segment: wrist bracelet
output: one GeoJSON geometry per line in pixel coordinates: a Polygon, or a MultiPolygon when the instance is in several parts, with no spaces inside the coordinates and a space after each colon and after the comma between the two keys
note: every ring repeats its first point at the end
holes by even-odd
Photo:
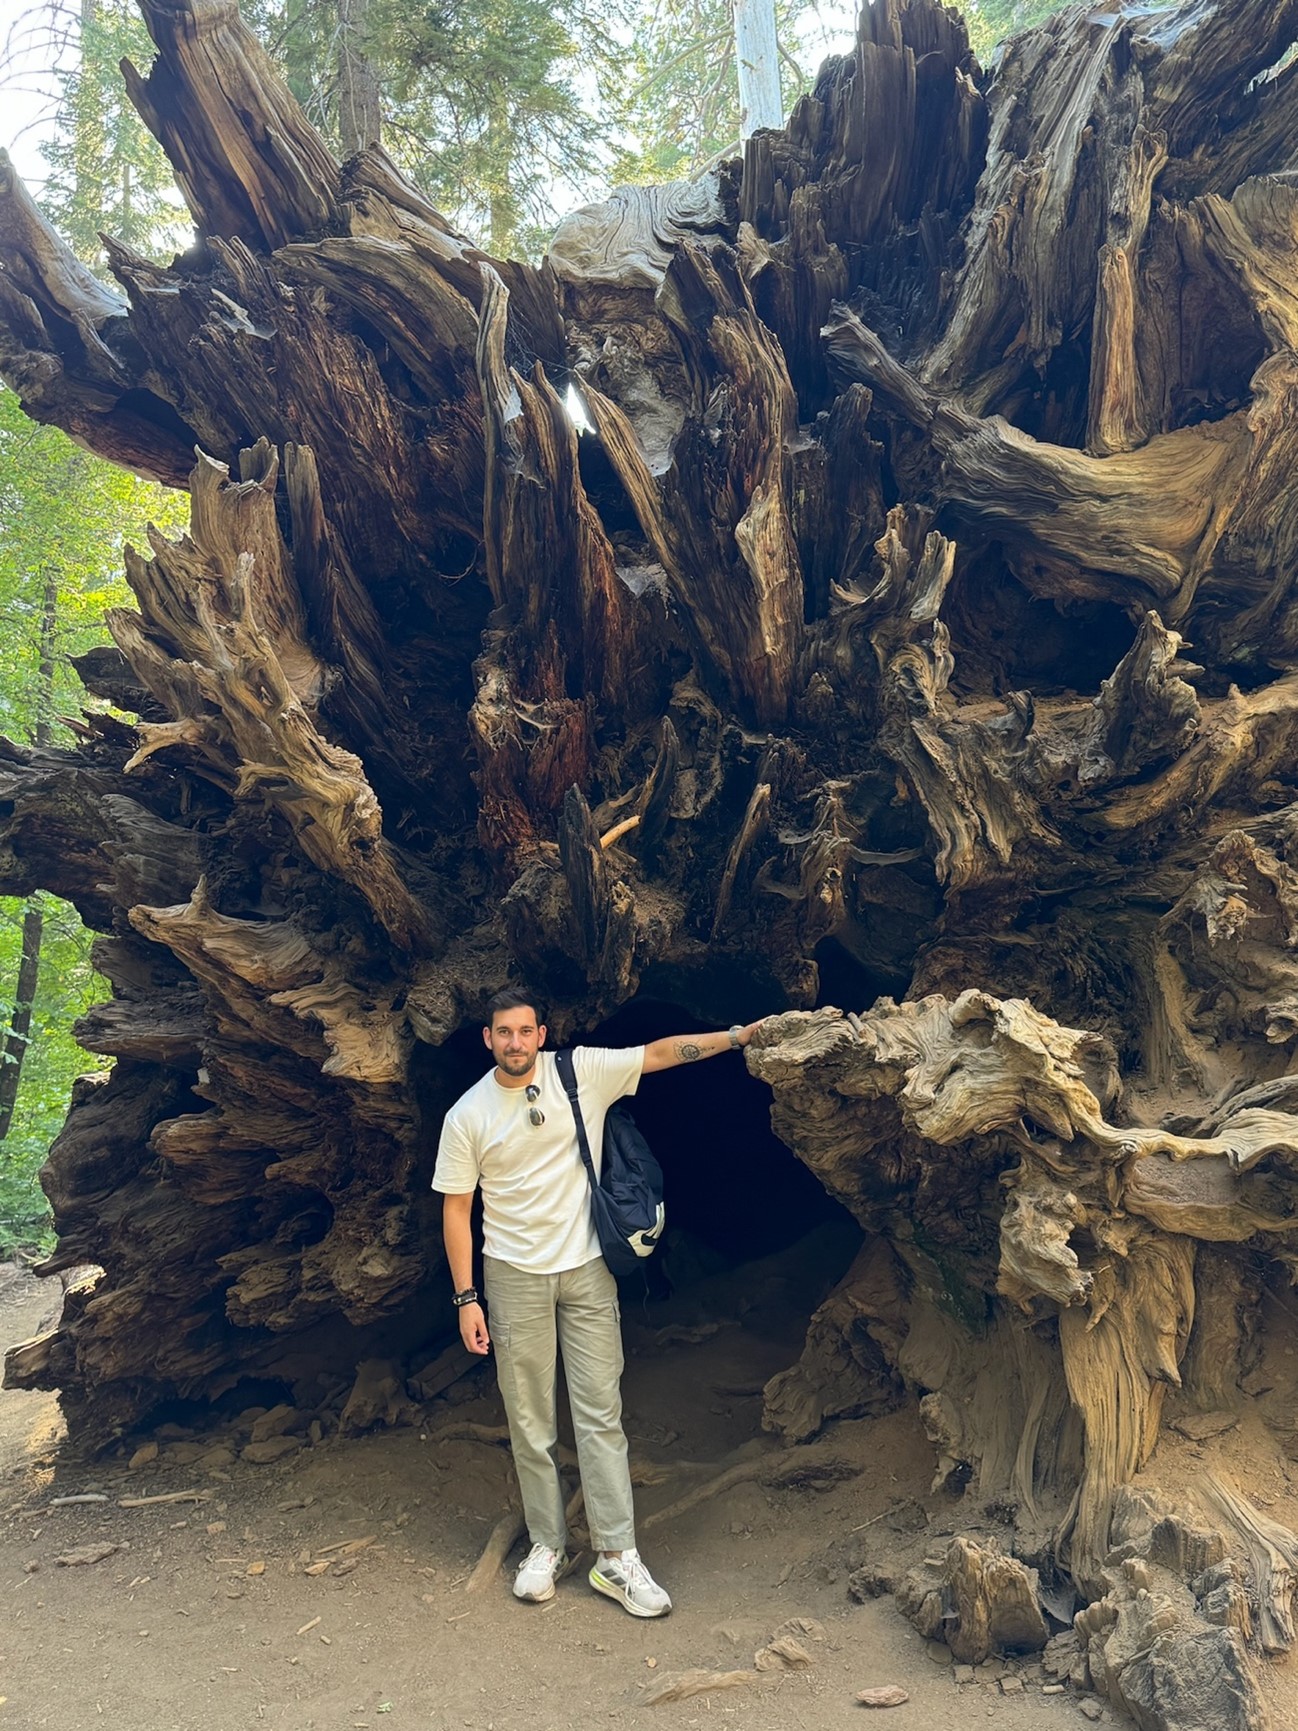
{"type": "Polygon", "coordinates": [[[455,1308],[460,1308],[469,1304],[479,1302],[479,1294],[475,1287],[470,1286],[454,1294],[451,1302],[455,1308]]]}
{"type": "Polygon", "coordinates": [[[737,1051],[742,1049],[742,1043],[739,1037],[744,1030],[743,1025],[735,1024],[730,1027],[728,1031],[731,1049],[737,1051]]]}

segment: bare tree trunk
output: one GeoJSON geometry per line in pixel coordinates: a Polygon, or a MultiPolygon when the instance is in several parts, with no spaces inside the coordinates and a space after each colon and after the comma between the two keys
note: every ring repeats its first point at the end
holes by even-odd
{"type": "Polygon", "coordinates": [[[364,48],[368,0],[338,0],[337,56],[338,120],[341,147],[344,158],[382,142],[382,103],[380,86],[372,63],[364,48]]]}
{"type": "Polygon", "coordinates": [[[740,136],[745,142],[757,128],[779,128],[783,121],[775,11],[773,0],[735,0],[734,11],[736,57],[740,105],[740,136]]]}

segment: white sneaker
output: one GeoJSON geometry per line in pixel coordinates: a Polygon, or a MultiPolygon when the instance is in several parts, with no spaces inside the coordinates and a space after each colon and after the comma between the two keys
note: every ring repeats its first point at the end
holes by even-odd
{"type": "Polygon", "coordinates": [[[630,1614],[644,1618],[661,1617],[672,1610],[672,1602],[666,1591],[656,1583],[635,1549],[627,1549],[618,1558],[601,1552],[589,1574],[590,1585],[598,1592],[619,1601],[630,1614]]]}
{"type": "Polygon", "coordinates": [[[535,1543],[518,1569],[513,1586],[514,1597],[531,1602],[545,1602],[554,1597],[556,1579],[567,1563],[566,1555],[542,1543],[535,1543]]]}

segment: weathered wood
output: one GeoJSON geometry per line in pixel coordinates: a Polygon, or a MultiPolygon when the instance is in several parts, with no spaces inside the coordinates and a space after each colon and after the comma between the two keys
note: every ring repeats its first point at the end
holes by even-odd
{"type": "Polygon", "coordinates": [[[930,1564],[910,1574],[898,1593],[903,1611],[922,1631],[945,1642],[956,1661],[977,1665],[996,1653],[1037,1652],[1045,1646],[1049,1631],[1039,1603],[1038,1575],[1014,1557],[1005,1555],[994,1545],[981,1545],[957,1536],[948,1547],[940,1567],[930,1564]]]}
{"type": "Polygon", "coordinates": [[[267,246],[326,228],[336,208],[339,170],[314,129],[309,125],[250,29],[241,20],[235,0],[145,0],[140,9],[159,54],[143,78],[128,61],[123,68],[128,94],[170,161],[196,225],[202,233],[267,246]]]}
{"type": "Polygon", "coordinates": [[[1298,389],[1292,0],[1062,12],[978,69],[959,18],[928,0],[878,0],[789,120],[693,186],[626,193],[565,223],[546,265],[492,260],[449,226],[374,144],[337,166],[226,0],[145,0],[159,61],[129,85],[178,169],[200,242],[169,268],[108,242],[116,292],[89,281],[13,180],[0,173],[0,368],[33,412],[115,460],[193,488],[192,534],[128,559],[138,604],[84,667],[89,687],[136,716],[87,715],[66,751],[0,746],[0,888],[66,894],[95,929],[113,1000],[84,1018],[81,1038],[118,1059],[110,1080],[81,1086],[46,1175],[61,1243],[50,1267],[101,1266],[51,1336],[11,1357],[11,1380],[60,1388],[75,1429],[103,1443],[162,1401],[301,1370],[295,1353],[396,1356],[443,1255],[424,1208],[436,1117],[466,1080],[453,1038],[507,981],[544,997],[555,1042],[588,1030],[649,984],[709,1022],[779,1007],[748,1056],[773,1093],[775,1129],[869,1234],[869,1248],[813,1318],[800,1362],[767,1385],[764,1421],[789,1438],[912,1397],[934,1452],[933,1484],[1014,1506],[1020,1543],[1095,1599],[1075,1655],[1114,1704],[1161,1728],[1199,1700],[1205,1724],[1252,1715],[1244,1642],[1277,1638],[1274,1607],[1252,1621],[1235,1572],[1260,1541],[1137,1516],[1129,1479],[1157,1476],[1161,1408],[1241,1406],[1262,1330],[1287,1327],[1267,1291],[1295,1267],[1298,830],[1298,389]],[[1158,1547],[1178,1552],[1181,1631],[1135,1575],[1158,1547]],[[816,1010],[830,959],[850,1015],[816,1010]],[[592,432],[568,419],[571,382],[592,432]]]}

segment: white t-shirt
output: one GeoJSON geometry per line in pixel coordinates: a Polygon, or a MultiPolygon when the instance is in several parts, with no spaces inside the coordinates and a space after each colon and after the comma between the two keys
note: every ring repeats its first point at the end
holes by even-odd
{"type": "MultiPolygon", "coordinates": [[[[440,1193],[467,1194],[480,1186],[483,1198],[484,1254],[530,1271],[550,1274],[582,1266],[601,1254],[591,1217],[588,1179],[578,1148],[574,1116],[551,1052],[540,1051],[533,1080],[541,1090],[534,1103],[527,1100],[525,1088],[499,1084],[494,1067],[453,1105],[444,1120],[432,1185],[440,1193]],[[528,1118],[530,1103],[544,1114],[544,1123],[535,1127],[528,1118]]],[[[623,1096],[636,1093],[642,1070],[644,1047],[618,1049],[574,1047],[573,1055],[585,1125],[597,1176],[600,1169],[604,1122],[608,1107],[623,1096]]]]}

